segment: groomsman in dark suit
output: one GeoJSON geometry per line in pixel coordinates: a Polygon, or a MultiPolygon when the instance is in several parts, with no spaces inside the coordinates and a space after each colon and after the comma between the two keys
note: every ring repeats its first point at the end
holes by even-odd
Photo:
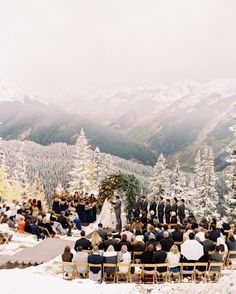
{"type": "Polygon", "coordinates": [[[156,217],[157,201],[156,203],[155,197],[152,197],[151,201],[150,202],[149,208],[149,212],[151,216],[152,219],[156,217]]]}
{"type": "Polygon", "coordinates": [[[181,225],[182,224],[184,219],[185,219],[186,215],[185,214],[185,200],[183,199],[181,199],[180,205],[178,207],[178,216],[180,220],[181,225]]]}
{"type": "Polygon", "coordinates": [[[162,196],[160,196],[160,197],[157,209],[158,211],[158,215],[159,223],[163,224],[164,222],[164,211],[165,207],[164,200],[162,196]]]}
{"type": "Polygon", "coordinates": [[[168,225],[170,223],[171,211],[171,206],[170,199],[168,199],[166,200],[165,211],[165,220],[168,225]]]}
{"type": "Polygon", "coordinates": [[[148,209],[148,202],[146,198],[144,197],[146,196],[142,196],[141,205],[141,212],[145,212],[147,215],[148,209]]]}
{"type": "Polygon", "coordinates": [[[133,216],[135,219],[139,218],[140,214],[141,202],[139,198],[139,196],[135,196],[137,197],[133,200],[132,205],[132,210],[133,216]]]}

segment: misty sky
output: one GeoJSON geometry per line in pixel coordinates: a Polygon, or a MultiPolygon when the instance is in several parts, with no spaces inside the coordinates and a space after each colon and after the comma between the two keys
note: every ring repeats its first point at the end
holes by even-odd
{"type": "Polygon", "coordinates": [[[69,90],[78,90],[85,87],[91,88],[95,86],[115,84],[170,82],[182,79],[190,79],[202,82],[217,78],[236,78],[236,0],[230,0],[122,0],[18,0],[0,0],[0,76],[7,77],[26,89],[45,98],[54,97],[60,93],[69,90]]]}

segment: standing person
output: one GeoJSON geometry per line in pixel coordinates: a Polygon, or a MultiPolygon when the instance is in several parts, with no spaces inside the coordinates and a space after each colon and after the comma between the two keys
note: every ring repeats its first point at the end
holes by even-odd
{"type": "Polygon", "coordinates": [[[122,227],[121,216],[121,202],[120,197],[118,194],[116,197],[116,201],[117,202],[113,203],[113,205],[115,212],[116,220],[117,224],[121,230],[122,227]]]}
{"type": "Polygon", "coordinates": [[[175,196],[172,201],[171,210],[171,218],[170,222],[173,223],[177,223],[177,212],[178,210],[177,199],[175,196]]]}
{"type": "Polygon", "coordinates": [[[156,197],[152,197],[149,207],[149,212],[151,216],[152,219],[156,217],[157,204],[155,198],[156,197]]]}
{"type": "Polygon", "coordinates": [[[162,196],[160,196],[160,202],[159,200],[157,211],[158,209],[158,215],[159,223],[163,224],[164,222],[164,211],[165,207],[164,200],[162,196]]]}
{"type": "Polygon", "coordinates": [[[177,210],[178,212],[178,216],[181,224],[183,224],[183,220],[184,220],[186,216],[185,213],[185,200],[183,199],[181,199],[180,205],[179,205],[177,210]]]}
{"type": "Polygon", "coordinates": [[[134,200],[132,202],[132,208],[131,206],[132,210],[133,216],[135,219],[138,218],[139,218],[140,212],[141,202],[139,198],[139,196],[136,196],[134,200]]]}
{"type": "Polygon", "coordinates": [[[170,199],[168,199],[166,200],[165,209],[165,220],[168,225],[170,223],[171,213],[171,206],[170,199]]]}
{"type": "Polygon", "coordinates": [[[144,211],[147,215],[148,209],[148,202],[145,197],[146,196],[142,196],[141,205],[140,204],[141,208],[141,212],[143,213],[144,211]]]}

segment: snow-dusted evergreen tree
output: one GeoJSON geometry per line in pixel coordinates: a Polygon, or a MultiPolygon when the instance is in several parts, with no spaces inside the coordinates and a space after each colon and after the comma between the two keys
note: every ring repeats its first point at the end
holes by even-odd
{"type": "Polygon", "coordinates": [[[94,165],[92,161],[91,155],[92,155],[90,147],[87,140],[83,129],[82,129],[80,134],[76,141],[74,159],[74,167],[70,174],[72,177],[72,181],[70,181],[69,186],[69,190],[73,193],[76,191],[93,192],[94,188],[95,188],[94,171],[94,165]]]}
{"type": "Polygon", "coordinates": [[[21,195],[23,198],[27,197],[28,190],[29,188],[29,184],[26,172],[26,166],[27,166],[24,154],[24,147],[25,143],[24,142],[20,142],[20,147],[18,151],[17,151],[15,155],[16,159],[16,162],[14,167],[13,176],[17,189],[20,191],[21,195]]]}
{"type": "Polygon", "coordinates": [[[7,166],[6,165],[5,155],[2,148],[2,139],[0,136],[0,198],[6,200],[11,201],[15,199],[16,200],[20,200],[20,191],[19,191],[15,181],[14,180],[10,178],[7,166]]]}
{"type": "Polygon", "coordinates": [[[205,146],[201,156],[200,150],[197,154],[195,161],[195,181],[196,195],[197,195],[195,203],[197,208],[195,209],[197,216],[201,217],[204,216],[208,217],[213,216],[218,216],[217,207],[218,202],[219,198],[215,187],[216,185],[216,177],[214,169],[214,155],[211,147],[205,146]]]}
{"type": "MultiPolygon", "coordinates": [[[[232,222],[236,222],[236,148],[232,148],[227,150],[230,155],[230,158],[226,161],[230,163],[230,171],[227,175],[227,179],[226,184],[227,182],[228,192],[226,196],[225,194],[225,198],[227,205],[227,210],[229,217],[229,218],[232,222]]],[[[236,125],[233,125],[230,129],[233,133],[235,136],[236,134],[236,125]]],[[[234,115],[233,117],[235,121],[236,119],[236,115],[234,115]]]]}
{"type": "Polygon", "coordinates": [[[173,189],[176,197],[179,198],[177,197],[185,198],[185,194],[187,191],[187,185],[186,178],[184,174],[181,170],[179,161],[177,158],[174,170],[174,178],[173,189]]]}
{"type": "Polygon", "coordinates": [[[159,157],[157,162],[155,166],[154,167],[154,171],[153,175],[150,180],[149,191],[150,189],[150,196],[165,196],[169,194],[170,192],[170,183],[168,173],[166,166],[166,162],[164,157],[162,153],[159,157]]]}
{"type": "Polygon", "coordinates": [[[94,175],[95,185],[95,189],[98,190],[99,185],[104,177],[103,170],[103,164],[101,155],[100,150],[97,146],[94,151],[93,159],[94,169],[94,175]]]}
{"type": "Polygon", "coordinates": [[[45,194],[44,188],[41,180],[38,174],[36,174],[33,182],[31,186],[32,196],[34,198],[38,200],[41,200],[42,205],[43,209],[47,209],[48,207],[48,203],[45,194]]]}

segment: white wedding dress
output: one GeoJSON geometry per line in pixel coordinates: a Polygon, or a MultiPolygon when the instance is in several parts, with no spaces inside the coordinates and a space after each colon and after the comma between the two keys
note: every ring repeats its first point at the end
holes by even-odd
{"type": "Polygon", "coordinates": [[[113,228],[114,226],[113,222],[114,222],[112,215],[112,206],[110,202],[106,199],[105,199],[100,215],[98,217],[98,223],[102,223],[104,228],[113,228]]]}

